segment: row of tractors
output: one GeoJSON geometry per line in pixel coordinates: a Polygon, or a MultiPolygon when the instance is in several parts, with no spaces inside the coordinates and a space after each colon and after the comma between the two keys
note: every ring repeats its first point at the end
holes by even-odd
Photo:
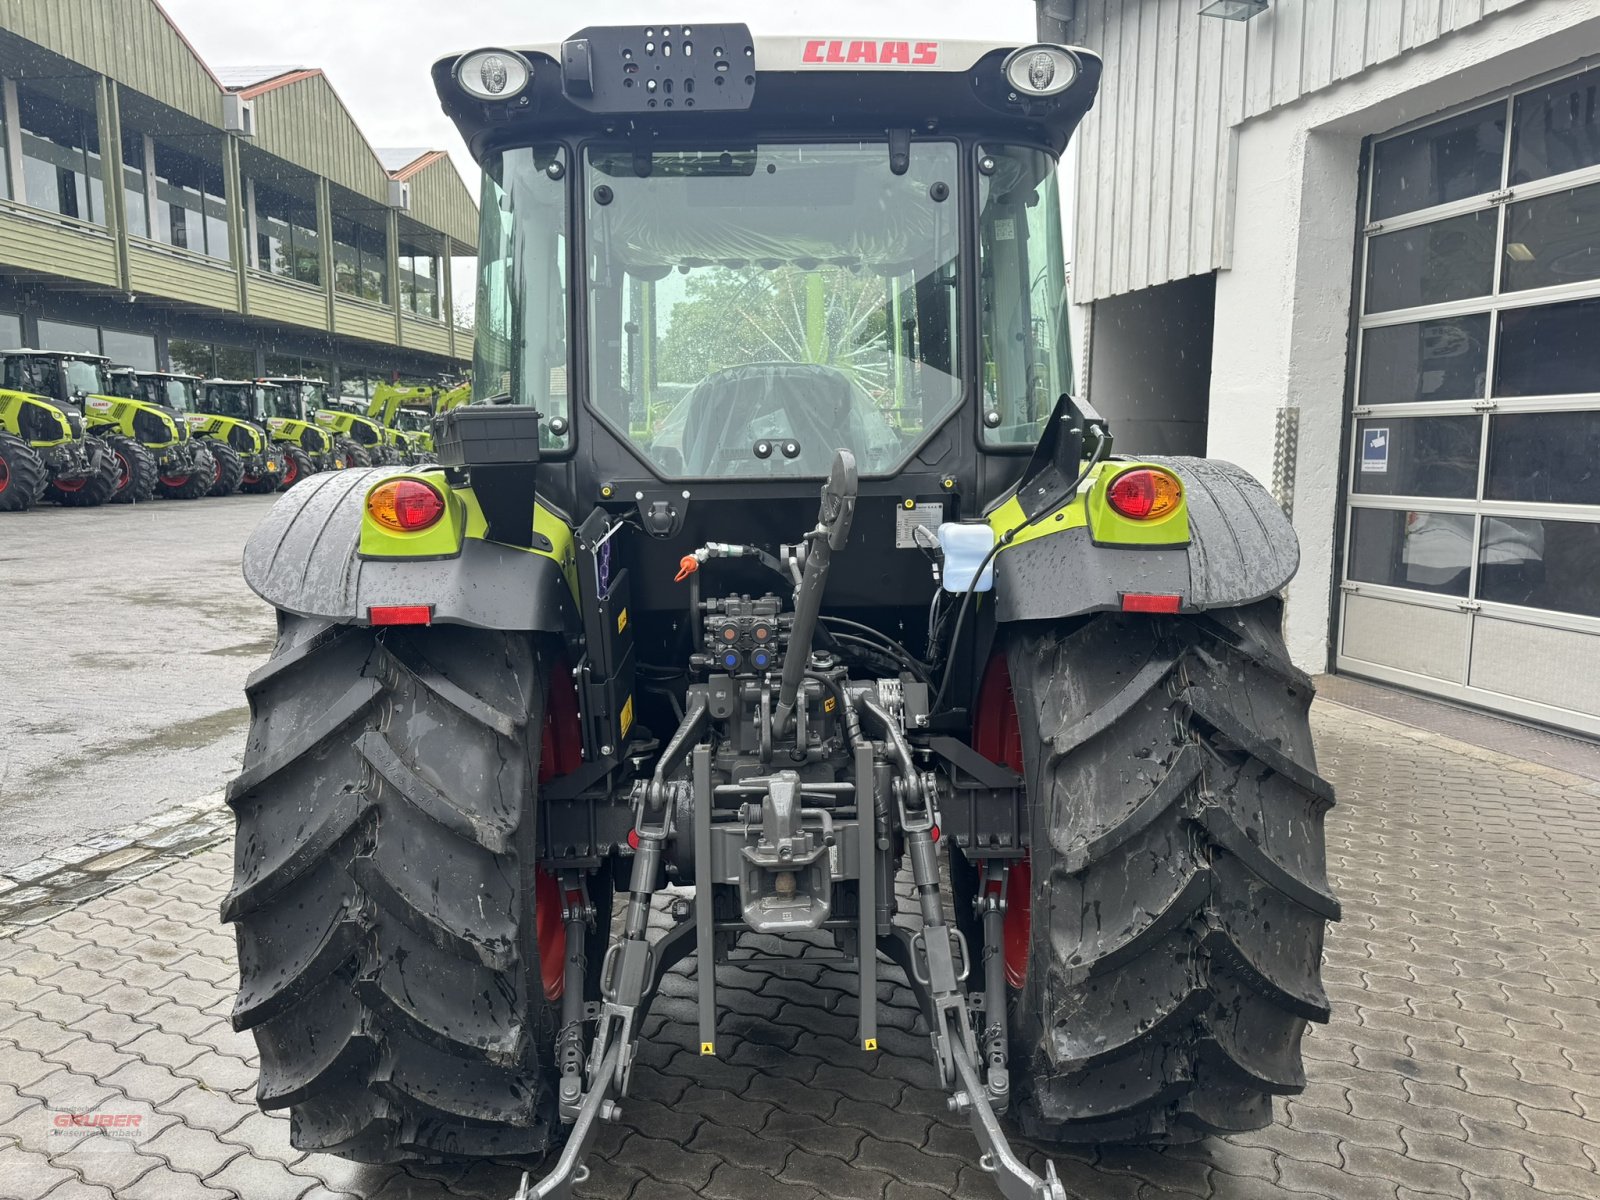
{"type": "Polygon", "coordinates": [[[25,350],[0,350],[0,512],[25,511],[43,501],[74,507],[285,490],[312,473],[353,467],[418,464],[433,461],[432,417],[470,400],[470,388],[379,386],[370,400],[330,397],[323,381],[299,376],[246,380],[206,379],[176,372],[136,370],[92,354],[25,350]]]}

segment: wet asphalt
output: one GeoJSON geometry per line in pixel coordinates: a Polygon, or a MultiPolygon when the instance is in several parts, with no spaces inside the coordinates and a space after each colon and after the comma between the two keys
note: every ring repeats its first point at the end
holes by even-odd
{"type": "Polygon", "coordinates": [[[236,497],[75,510],[45,505],[27,514],[0,514],[0,871],[221,789],[239,765],[249,715],[243,690],[248,673],[268,657],[275,630],[273,614],[244,584],[239,565],[244,543],[275,497],[236,497]]]}

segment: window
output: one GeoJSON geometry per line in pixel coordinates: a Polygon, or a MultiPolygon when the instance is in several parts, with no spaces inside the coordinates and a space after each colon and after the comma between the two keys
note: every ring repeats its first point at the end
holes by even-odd
{"type": "Polygon", "coordinates": [[[99,355],[101,349],[98,328],[92,325],[85,325],[55,320],[42,319],[38,322],[39,334],[39,349],[99,355]]]}
{"type": "Polygon", "coordinates": [[[438,256],[401,240],[399,247],[399,275],[401,306],[403,310],[435,321],[440,317],[441,291],[438,256]]]}
{"type": "Polygon", "coordinates": [[[983,423],[985,440],[998,444],[1034,447],[1061,394],[1072,388],[1072,368],[1066,313],[1065,260],[1055,159],[1040,150],[985,146],[981,152],[980,177],[983,362],[983,423]]]}
{"type": "Polygon", "coordinates": [[[128,233],[141,237],[150,237],[150,230],[146,176],[148,140],[143,134],[124,131],[122,142],[122,160],[128,233]]]}
{"type": "Polygon", "coordinates": [[[556,147],[535,147],[505,151],[485,164],[480,207],[480,268],[476,303],[479,325],[475,342],[474,398],[499,398],[536,407],[545,417],[540,435],[552,437],[553,449],[562,439],[547,433],[553,420],[569,420],[566,268],[567,244],[566,152],[556,147]]]}
{"type": "Polygon", "coordinates": [[[23,347],[22,328],[22,322],[20,316],[7,313],[0,313],[0,349],[14,349],[23,347]]]}
{"type": "Polygon", "coordinates": [[[23,178],[20,198],[31,207],[90,222],[105,224],[103,180],[100,173],[99,140],[92,108],[19,86],[17,90],[23,178]]]}
{"type": "Polygon", "coordinates": [[[388,303],[387,235],[383,229],[361,224],[350,218],[334,217],[333,224],[335,273],[335,288],[339,293],[375,303],[388,303]]]}
{"type": "Polygon", "coordinates": [[[895,176],[882,142],[795,145],[771,142],[710,152],[657,151],[648,178],[636,172],[631,148],[590,149],[586,163],[588,296],[590,305],[591,406],[665,477],[826,476],[836,447],[851,448],[863,476],[893,471],[962,399],[956,371],[959,165],[954,143],[912,143],[908,170],[895,176]]]}
{"type": "Polygon", "coordinates": [[[203,379],[215,377],[215,357],[213,344],[192,339],[170,338],[168,342],[168,353],[171,370],[176,373],[199,376],[203,379]]]}
{"type": "Polygon", "coordinates": [[[216,357],[216,376],[222,378],[244,380],[257,378],[257,357],[254,347],[219,344],[215,347],[216,357]]]}
{"type": "MultiPolygon", "coordinates": [[[[1600,614],[1600,261],[1600,67],[1517,90],[1465,112],[1374,141],[1368,156],[1370,199],[1361,215],[1363,268],[1344,569],[1347,590],[1376,594],[1391,607],[1410,599],[1405,636],[1430,641],[1440,689],[1478,687],[1480,614],[1500,623],[1516,618],[1579,633],[1593,631],[1600,614]]],[[[1372,604],[1347,605],[1346,637],[1376,643],[1372,604]]],[[[1529,674],[1559,674],[1565,663],[1529,660],[1529,674]]],[[[1565,707],[1600,716],[1600,706],[1588,695],[1565,707]]],[[[1416,661],[1375,664],[1416,675],[1416,661]]],[[[1372,664],[1365,653],[1341,649],[1354,663],[1372,664]]]]}
{"type": "Polygon", "coordinates": [[[256,234],[255,267],[277,276],[317,287],[322,287],[321,258],[321,241],[317,229],[316,203],[313,197],[263,183],[258,180],[253,182],[256,234]]]}
{"type": "Polygon", "coordinates": [[[231,251],[221,163],[157,141],[154,148],[156,200],[152,223],[152,238],[167,244],[219,259],[229,259],[231,251]]]}
{"type": "Polygon", "coordinates": [[[102,352],[111,360],[113,365],[130,366],[140,370],[156,370],[158,366],[155,337],[149,335],[120,331],[106,328],[101,330],[102,352]]]}

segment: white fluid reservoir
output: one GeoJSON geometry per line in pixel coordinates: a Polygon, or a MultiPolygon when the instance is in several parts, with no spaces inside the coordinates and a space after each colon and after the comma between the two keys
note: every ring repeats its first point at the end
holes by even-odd
{"type": "MultiPolygon", "coordinates": [[[[995,531],[986,523],[944,523],[938,527],[938,539],[944,554],[943,575],[943,588],[948,592],[965,594],[972,586],[974,576],[995,545],[995,531]]],[[[993,588],[993,564],[991,560],[984,568],[975,591],[986,592],[993,588]]]]}

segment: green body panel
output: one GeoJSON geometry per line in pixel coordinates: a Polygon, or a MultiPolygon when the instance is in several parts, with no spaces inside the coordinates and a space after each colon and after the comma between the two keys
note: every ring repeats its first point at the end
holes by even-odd
{"type": "Polygon", "coordinates": [[[74,440],[68,416],[54,403],[40,397],[22,392],[0,389],[0,431],[21,438],[37,449],[46,448],[67,444],[74,440]],[[21,433],[24,410],[36,410],[30,423],[37,434],[48,421],[57,431],[56,436],[48,438],[26,437],[21,433]]]}
{"type": "Polygon", "coordinates": [[[345,437],[363,446],[374,446],[392,443],[382,426],[375,421],[357,414],[335,409],[318,409],[315,414],[315,425],[339,437],[345,437]],[[359,431],[364,436],[356,436],[359,431]]]}
{"type": "Polygon", "coordinates": [[[1161,519],[1146,521],[1131,520],[1116,513],[1106,499],[1107,490],[1116,477],[1128,470],[1143,467],[1166,471],[1164,466],[1136,461],[1120,461],[1096,464],[1074,497],[1054,512],[1029,525],[1021,505],[1014,495],[988,515],[988,522],[998,538],[1015,531],[1009,546],[999,550],[997,557],[1008,549],[1074,528],[1089,528],[1096,546],[1137,548],[1169,548],[1189,545],[1190,536],[1187,500],[1184,496],[1175,510],[1161,519]]]}
{"type": "MultiPolygon", "coordinates": [[[[227,443],[242,453],[261,454],[267,451],[267,440],[260,426],[253,422],[238,418],[208,413],[190,413],[185,416],[192,434],[227,443]],[[250,449],[245,452],[232,437],[235,430],[244,430],[250,441],[250,449]]],[[[277,469],[269,464],[268,471],[277,469]]]]}
{"type": "Polygon", "coordinates": [[[117,433],[136,441],[152,450],[168,449],[188,440],[191,431],[182,417],[165,408],[143,400],[104,395],[88,395],[84,400],[86,424],[91,431],[102,433],[117,433]],[[161,423],[166,435],[158,439],[139,435],[136,431],[136,417],[141,413],[147,414],[147,420],[143,423],[148,433],[151,417],[161,423]]]}
{"type": "Polygon", "coordinates": [[[310,422],[288,418],[270,417],[266,420],[266,429],[272,442],[299,446],[311,454],[326,453],[320,447],[321,439],[318,435],[323,432],[310,422]]]}
{"type": "MultiPolygon", "coordinates": [[[[401,560],[450,558],[460,554],[466,540],[487,541],[487,522],[478,499],[470,487],[452,488],[442,467],[387,474],[363,492],[359,553],[362,558],[401,560]],[[396,479],[415,479],[431,486],[445,497],[446,507],[444,518],[432,528],[414,533],[395,532],[379,525],[366,510],[366,497],[379,486],[396,479]]],[[[577,594],[576,561],[574,532],[568,523],[536,499],[533,514],[533,532],[549,546],[511,548],[550,559],[560,567],[569,587],[577,594]]]]}

